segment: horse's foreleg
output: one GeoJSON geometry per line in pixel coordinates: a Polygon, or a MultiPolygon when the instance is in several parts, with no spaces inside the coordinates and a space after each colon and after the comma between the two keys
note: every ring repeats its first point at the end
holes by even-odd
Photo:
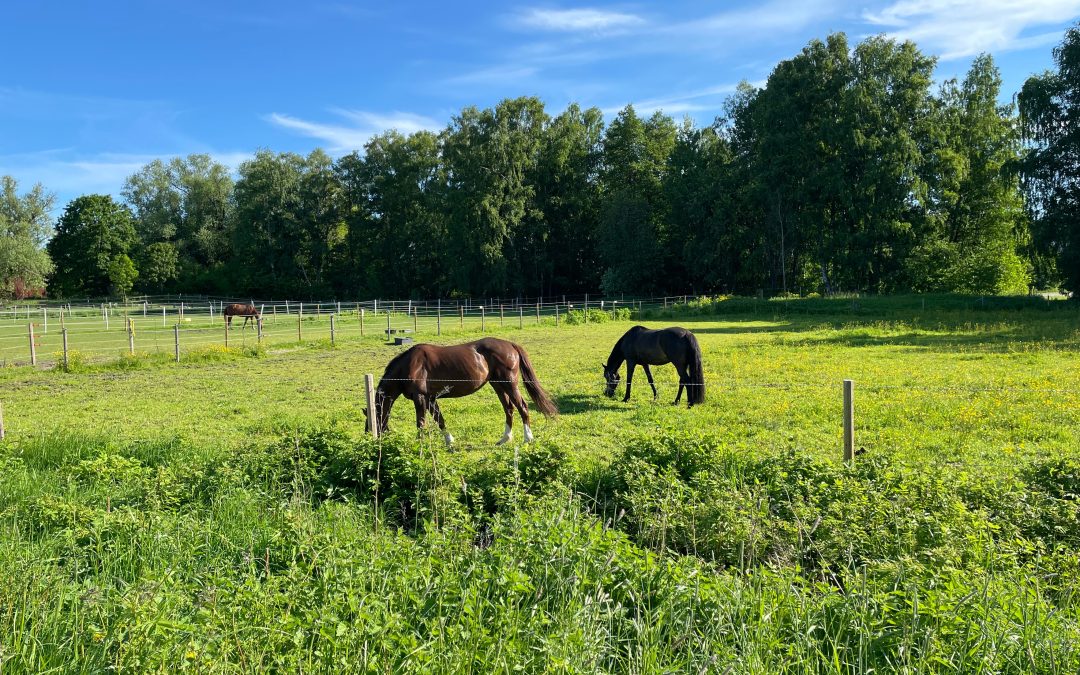
{"type": "Polygon", "coordinates": [[[497,386],[493,384],[497,394],[504,409],[505,417],[505,427],[504,434],[495,445],[501,445],[511,441],[512,437],[513,407],[512,402],[512,398],[507,385],[504,383],[497,386]]]}
{"type": "Polygon", "coordinates": [[[658,397],[658,394],[651,371],[647,363],[642,366],[647,377],[648,382],[653,392],[654,400],[658,397]]]}
{"type": "Polygon", "coordinates": [[[426,420],[426,406],[423,396],[418,395],[413,399],[416,415],[416,424],[419,432],[422,432],[425,426],[426,420]]]}
{"type": "Polygon", "coordinates": [[[533,442],[534,438],[530,425],[530,417],[528,407],[517,386],[512,385],[512,392],[513,396],[512,401],[515,407],[518,411],[522,419],[524,440],[527,444],[533,442]]]}
{"type": "Polygon", "coordinates": [[[627,361],[627,367],[626,390],[623,402],[627,402],[630,400],[633,375],[636,367],[636,363],[632,361],[627,361]]]}
{"type": "Polygon", "coordinates": [[[447,447],[452,445],[454,440],[452,435],[447,431],[444,417],[438,404],[437,399],[433,398],[430,403],[430,407],[431,413],[443,434],[447,447]]]}

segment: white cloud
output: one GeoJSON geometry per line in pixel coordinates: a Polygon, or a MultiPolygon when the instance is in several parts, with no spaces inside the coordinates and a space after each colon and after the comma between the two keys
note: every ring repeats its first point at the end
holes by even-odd
{"type": "Polygon", "coordinates": [[[364,111],[341,109],[336,108],[331,111],[354,124],[348,125],[323,123],[305,120],[285,114],[272,113],[266,117],[272,124],[327,143],[327,150],[332,153],[348,152],[362,148],[371,137],[390,129],[394,129],[404,134],[408,134],[427,129],[437,129],[440,125],[435,120],[410,113],[381,114],[364,111]]]}
{"type": "Polygon", "coordinates": [[[1060,40],[1061,32],[1026,33],[1030,29],[1059,25],[1080,17],[1080,0],[907,0],[899,0],[876,12],[867,11],[862,14],[864,21],[883,30],[896,39],[911,39],[924,51],[940,54],[942,60],[961,58],[984,52],[997,52],[1043,46],[1060,40]]]}
{"type": "Polygon", "coordinates": [[[543,30],[569,32],[605,32],[629,29],[646,23],[642,17],[634,14],[586,8],[558,10],[533,8],[521,14],[517,21],[524,26],[543,30]]]}
{"type": "MultiPolygon", "coordinates": [[[[706,110],[716,111],[720,109],[724,99],[736,90],[737,84],[724,84],[691,91],[673,94],[661,97],[632,101],[635,111],[640,115],[649,115],[657,111],[661,111],[669,115],[675,115],[706,110]]],[[[625,104],[606,107],[601,109],[604,114],[609,115],[615,114],[624,108],[625,104]]]]}

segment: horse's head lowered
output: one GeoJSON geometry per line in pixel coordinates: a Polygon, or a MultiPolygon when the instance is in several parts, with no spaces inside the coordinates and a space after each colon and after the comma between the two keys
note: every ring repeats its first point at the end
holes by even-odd
{"type": "MultiPolygon", "coordinates": [[[[390,412],[397,395],[391,396],[386,393],[381,385],[375,391],[375,416],[377,421],[379,433],[381,435],[389,431],[389,422],[390,412]]],[[[366,418],[365,425],[365,432],[371,433],[372,422],[365,407],[362,411],[366,418]]]]}
{"type": "Polygon", "coordinates": [[[604,377],[606,384],[604,395],[612,399],[615,395],[616,389],[620,381],[620,376],[617,368],[615,369],[610,369],[606,363],[603,367],[604,377]]]}

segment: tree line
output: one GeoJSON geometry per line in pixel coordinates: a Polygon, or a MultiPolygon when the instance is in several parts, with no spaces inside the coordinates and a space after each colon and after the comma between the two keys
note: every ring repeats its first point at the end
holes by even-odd
{"type": "Polygon", "coordinates": [[[51,200],[40,186],[20,196],[12,179],[4,178],[0,207],[0,292],[8,296],[43,289],[53,296],[193,292],[229,295],[316,297],[539,295],[588,292],[649,294],[666,292],[799,293],[934,291],[1017,294],[1032,286],[1076,288],[1080,280],[1080,132],[1079,33],[1074,27],[1054,51],[1056,70],[1031,77],[1017,97],[1018,107],[1000,104],[1001,78],[990,55],[977,57],[964,78],[933,85],[934,60],[912,44],[874,36],[851,46],[843,33],[812,41],[797,56],[779,63],[761,88],[741,84],[716,120],[704,127],[657,112],[645,117],[628,105],[607,124],[600,110],[572,105],[552,116],[537,97],[506,99],[489,109],[465,108],[441,132],[384,132],[353,153],[335,159],[318,149],[306,156],[261,150],[234,173],[205,154],[151,162],[126,180],[120,201],[104,195],[82,195],[68,204],[54,227],[48,222],[51,200]]]}

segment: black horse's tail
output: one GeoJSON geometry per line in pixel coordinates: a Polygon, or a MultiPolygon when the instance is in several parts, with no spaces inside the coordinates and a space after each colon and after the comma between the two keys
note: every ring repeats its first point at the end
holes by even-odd
{"type": "Polygon", "coordinates": [[[531,399],[541,413],[548,417],[554,417],[558,415],[557,406],[540,384],[526,352],[520,345],[513,344],[520,358],[520,365],[526,389],[531,399]]]}
{"type": "Polygon", "coordinates": [[[689,378],[687,385],[687,398],[689,406],[703,403],[705,399],[705,385],[702,355],[698,342],[692,333],[688,333],[687,338],[690,346],[687,362],[687,367],[689,378]]]}

